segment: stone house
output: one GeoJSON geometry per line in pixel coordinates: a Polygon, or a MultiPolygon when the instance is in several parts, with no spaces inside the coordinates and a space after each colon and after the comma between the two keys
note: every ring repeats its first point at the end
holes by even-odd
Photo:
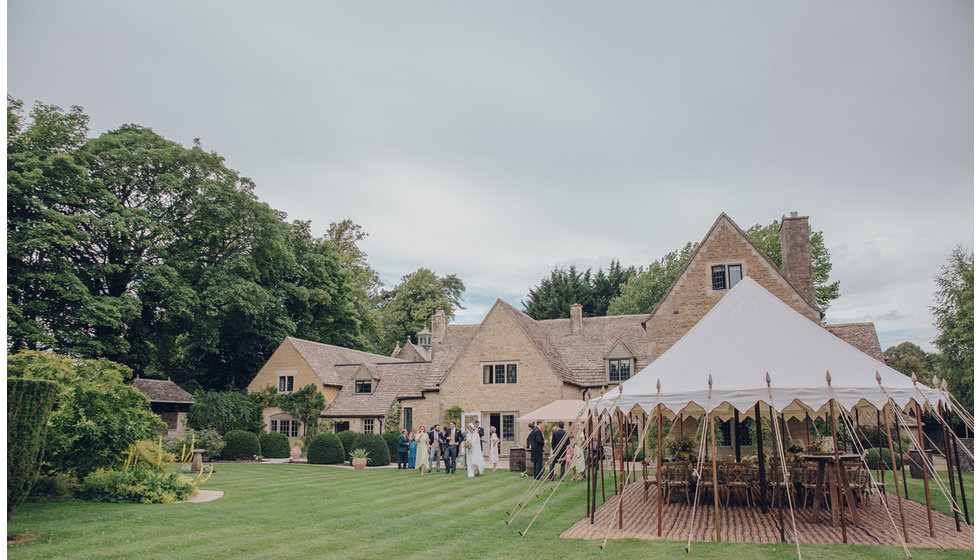
{"type": "MultiPolygon", "coordinates": [[[[271,386],[284,393],[314,383],[328,402],[321,416],[337,421],[336,428],[379,433],[386,413],[395,401],[401,403],[401,427],[440,424],[445,410],[459,406],[465,423],[478,418],[484,428],[497,427],[504,455],[511,447],[523,445],[528,427],[517,425],[515,418],[558,399],[584,399],[603,393],[642,369],[679,339],[741,278],[748,276],[817,324],[823,318],[814,301],[807,218],[792,215],[781,223],[783,271],[753,245],[744,232],[725,214],[720,215],[666,294],[649,314],[583,318],[581,305],[571,305],[569,319],[535,320],[499,298],[479,324],[449,325],[442,310],[433,315],[429,326],[385,356],[287,337],[247,388],[254,392],[271,386]]],[[[826,325],[832,333],[877,358],[884,360],[873,324],[826,325]]],[[[301,437],[302,425],[273,407],[264,412],[267,429],[301,437]]],[[[744,436],[731,423],[723,443],[744,436]]],[[[695,420],[684,425],[693,433],[695,420]]]]}

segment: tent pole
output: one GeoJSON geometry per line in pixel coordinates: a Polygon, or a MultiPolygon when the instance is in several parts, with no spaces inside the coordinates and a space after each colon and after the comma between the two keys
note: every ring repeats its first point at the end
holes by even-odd
{"type": "Polygon", "coordinates": [[[834,456],[836,480],[837,484],[836,492],[839,517],[841,525],[842,539],[845,544],[847,543],[846,523],[842,491],[843,478],[841,470],[841,466],[839,449],[837,438],[837,428],[836,430],[837,418],[835,408],[835,402],[832,398],[829,402],[830,408],[828,416],[832,424],[832,434],[834,446],[834,456]]]}
{"type": "Polygon", "coordinates": [[[755,403],[755,417],[757,448],[757,454],[759,466],[759,477],[760,502],[763,515],[768,513],[768,509],[766,497],[767,491],[765,472],[765,462],[763,452],[763,442],[761,428],[761,421],[762,421],[759,402],[755,403]]]}
{"type": "Polygon", "coordinates": [[[586,479],[586,486],[587,490],[586,495],[586,516],[589,517],[591,513],[590,500],[590,495],[592,486],[591,465],[591,445],[588,445],[592,435],[592,420],[593,416],[591,412],[588,418],[588,422],[586,430],[586,437],[583,443],[586,447],[582,451],[587,462],[585,471],[586,479]]]}
{"type": "Polygon", "coordinates": [[[606,454],[605,446],[606,440],[606,433],[603,429],[602,422],[599,425],[599,447],[595,448],[598,455],[599,463],[599,483],[602,487],[602,503],[606,503],[606,472],[605,457],[602,456],[606,454]]]}
{"type": "Polygon", "coordinates": [[[808,410],[805,412],[806,418],[806,427],[805,425],[806,443],[807,447],[809,447],[811,443],[810,441],[811,435],[810,437],[811,421],[808,410]]]}
{"type": "Polygon", "coordinates": [[[624,429],[625,429],[625,414],[621,412],[619,413],[620,421],[620,442],[621,446],[620,459],[620,493],[621,491],[618,509],[619,520],[618,521],[620,530],[622,529],[623,507],[623,499],[625,495],[626,476],[625,469],[625,459],[626,449],[624,429]]]}
{"type": "Polygon", "coordinates": [[[882,447],[881,411],[876,410],[877,432],[877,439],[879,440],[878,451],[879,449],[877,467],[880,482],[884,482],[884,471],[882,447]]]}
{"type": "Polygon", "coordinates": [[[927,515],[930,537],[935,537],[931,504],[931,497],[929,489],[929,472],[924,461],[932,461],[931,456],[927,455],[924,445],[921,412],[921,406],[917,403],[915,404],[916,414],[920,457],[922,461],[922,465],[924,488],[927,510],[927,515]]]}
{"type": "Polygon", "coordinates": [[[735,454],[736,462],[741,462],[741,452],[739,438],[740,426],[738,410],[733,407],[734,411],[734,415],[732,425],[732,438],[734,442],[735,450],[734,448],[735,454]]]}
{"type": "Polygon", "coordinates": [[[958,448],[958,439],[955,433],[952,429],[952,413],[948,405],[946,409],[948,423],[950,427],[950,431],[952,439],[953,456],[958,476],[962,502],[963,506],[964,519],[967,525],[971,525],[969,510],[967,506],[967,500],[960,462],[958,448]]]}
{"type": "MultiPolygon", "coordinates": [[[[942,428],[942,435],[948,476],[953,506],[953,513],[957,532],[962,532],[959,514],[955,509],[956,501],[956,486],[951,457],[949,439],[947,432],[947,427],[944,422],[942,428]]],[[[938,408],[933,410],[942,418],[942,404],[938,402],[938,408]]]]}
{"type": "MultiPolygon", "coordinates": [[[[780,542],[785,542],[785,533],[783,511],[782,491],[778,490],[774,490],[779,497],[779,505],[778,510],[779,514],[780,542]]],[[[774,459],[778,456],[782,456],[778,453],[777,444],[777,439],[775,436],[775,431],[773,431],[772,444],[774,459]]],[[[769,408],[772,430],[776,430],[777,426],[773,408],[770,404],[769,408]]],[[[779,477],[784,479],[784,486],[785,484],[785,477],[779,477]]]]}
{"type": "Polygon", "coordinates": [[[904,463],[904,453],[902,447],[902,442],[899,418],[897,408],[893,406],[893,408],[895,419],[895,425],[897,440],[898,438],[899,463],[901,467],[902,481],[906,501],[909,499],[904,463]]]}
{"type": "Polygon", "coordinates": [[[714,504],[714,515],[713,515],[715,534],[715,539],[720,542],[719,509],[718,480],[717,472],[716,441],[714,426],[713,410],[709,415],[709,421],[705,428],[711,431],[712,451],[712,464],[714,504]]]}
{"type": "Polygon", "coordinates": [[[658,489],[657,493],[658,505],[658,537],[662,537],[662,514],[663,500],[662,485],[663,481],[662,476],[662,404],[658,404],[657,431],[657,449],[658,453],[657,460],[657,483],[658,489]]]}
{"type": "Polygon", "coordinates": [[[893,451],[894,450],[889,423],[888,414],[885,410],[884,417],[885,430],[889,445],[893,476],[896,489],[896,496],[898,500],[899,509],[902,525],[903,538],[907,544],[909,541],[903,503],[902,495],[898,490],[898,476],[897,467],[893,451]]]}

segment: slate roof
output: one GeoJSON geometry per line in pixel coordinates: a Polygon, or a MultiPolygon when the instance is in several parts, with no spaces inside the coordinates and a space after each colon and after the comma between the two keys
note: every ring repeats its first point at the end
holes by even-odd
{"type": "Polygon", "coordinates": [[[141,392],[148,396],[151,402],[169,403],[190,404],[194,404],[194,397],[169,379],[165,380],[151,379],[137,377],[130,383],[141,392]]]}
{"type": "Polygon", "coordinates": [[[620,316],[590,317],[583,318],[582,336],[570,336],[570,318],[538,321],[537,326],[561,357],[571,376],[565,381],[581,387],[595,387],[609,384],[605,358],[619,342],[636,358],[634,373],[639,371],[649,363],[646,349],[647,337],[641,323],[645,315],[624,315],[620,316]]]}
{"type": "Polygon", "coordinates": [[[404,360],[387,356],[383,356],[337,346],[309,341],[291,337],[285,339],[290,342],[301,356],[310,366],[324,385],[336,387],[343,387],[343,382],[333,367],[338,364],[356,364],[365,363],[372,364],[384,362],[406,362],[404,360]]]}
{"type": "Polygon", "coordinates": [[[885,360],[873,322],[860,322],[858,323],[834,324],[823,325],[824,329],[875,359],[884,363],[885,360]]]}

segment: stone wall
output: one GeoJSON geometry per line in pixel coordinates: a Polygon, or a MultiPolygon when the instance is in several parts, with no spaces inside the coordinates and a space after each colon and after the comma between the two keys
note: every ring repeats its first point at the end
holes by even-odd
{"type": "Polygon", "coordinates": [[[755,248],[730,220],[722,216],[712,229],[671,291],[665,296],[655,314],[646,324],[649,343],[648,351],[651,361],[662,354],[693,327],[729,290],[712,290],[711,266],[741,264],[743,276],[750,277],[771,293],[805,316],[819,324],[820,312],[809,305],[764,255],[755,248]]]}
{"type": "MultiPolygon", "coordinates": [[[[553,371],[548,363],[514,320],[510,312],[498,303],[489,313],[479,331],[459,357],[441,385],[440,396],[442,410],[459,405],[465,413],[477,412],[482,413],[481,425],[488,426],[488,413],[514,414],[515,418],[573,393],[564,389],[564,384],[553,371]],[[483,364],[518,363],[517,384],[483,384],[483,364]]],[[[501,443],[501,454],[508,453],[510,446],[522,446],[528,434],[527,426],[515,421],[515,441],[501,443]]],[[[426,418],[425,423],[432,424],[436,418],[426,418]]],[[[582,398],[579,391],[575,398],[582,398]]]]}

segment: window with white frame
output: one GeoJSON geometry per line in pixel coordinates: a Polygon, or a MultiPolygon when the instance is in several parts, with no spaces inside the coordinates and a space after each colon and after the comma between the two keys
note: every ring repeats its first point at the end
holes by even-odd
{"type": "Polygon", "coordinates": [[[711,267],[711,281],[713,290],[725,290],[734,287],[743,277],[742,265],[738,264],[732,264],[728,265],[715,265],[711,267]]]}
{"type": "Polygon", "coordinates": [[[511,414],[503,414],[501,417],[501,423],[502,441],[506,441],[513,442],[515,439],[514,431],[515,423],[515,415],[511,414]]]}
{"type": "Polygon", "coordinates": [[[278,393],[286,393],[294,391],[294,375],[279,375],[278,380],[278,393]]]}
{"type": "Polygon", "coordinates": [[[483,364],[483,384],[517,384],[517,363],[506,363],[504,364],[483,364]]]}
{"type": "Polygon", "coordinates": [[[374,426],[375,422],[373,418],[364,418],[363,421],[363,433],[374,433],[374,426]]]}
{"type": "Polygon", "coordinates": [[[614,382],[626,381],[630,378],[632,369],[632,358],[626,358],[622,359],[612,359],[608,360],[609,364],[609,381],[614,382]]]}

